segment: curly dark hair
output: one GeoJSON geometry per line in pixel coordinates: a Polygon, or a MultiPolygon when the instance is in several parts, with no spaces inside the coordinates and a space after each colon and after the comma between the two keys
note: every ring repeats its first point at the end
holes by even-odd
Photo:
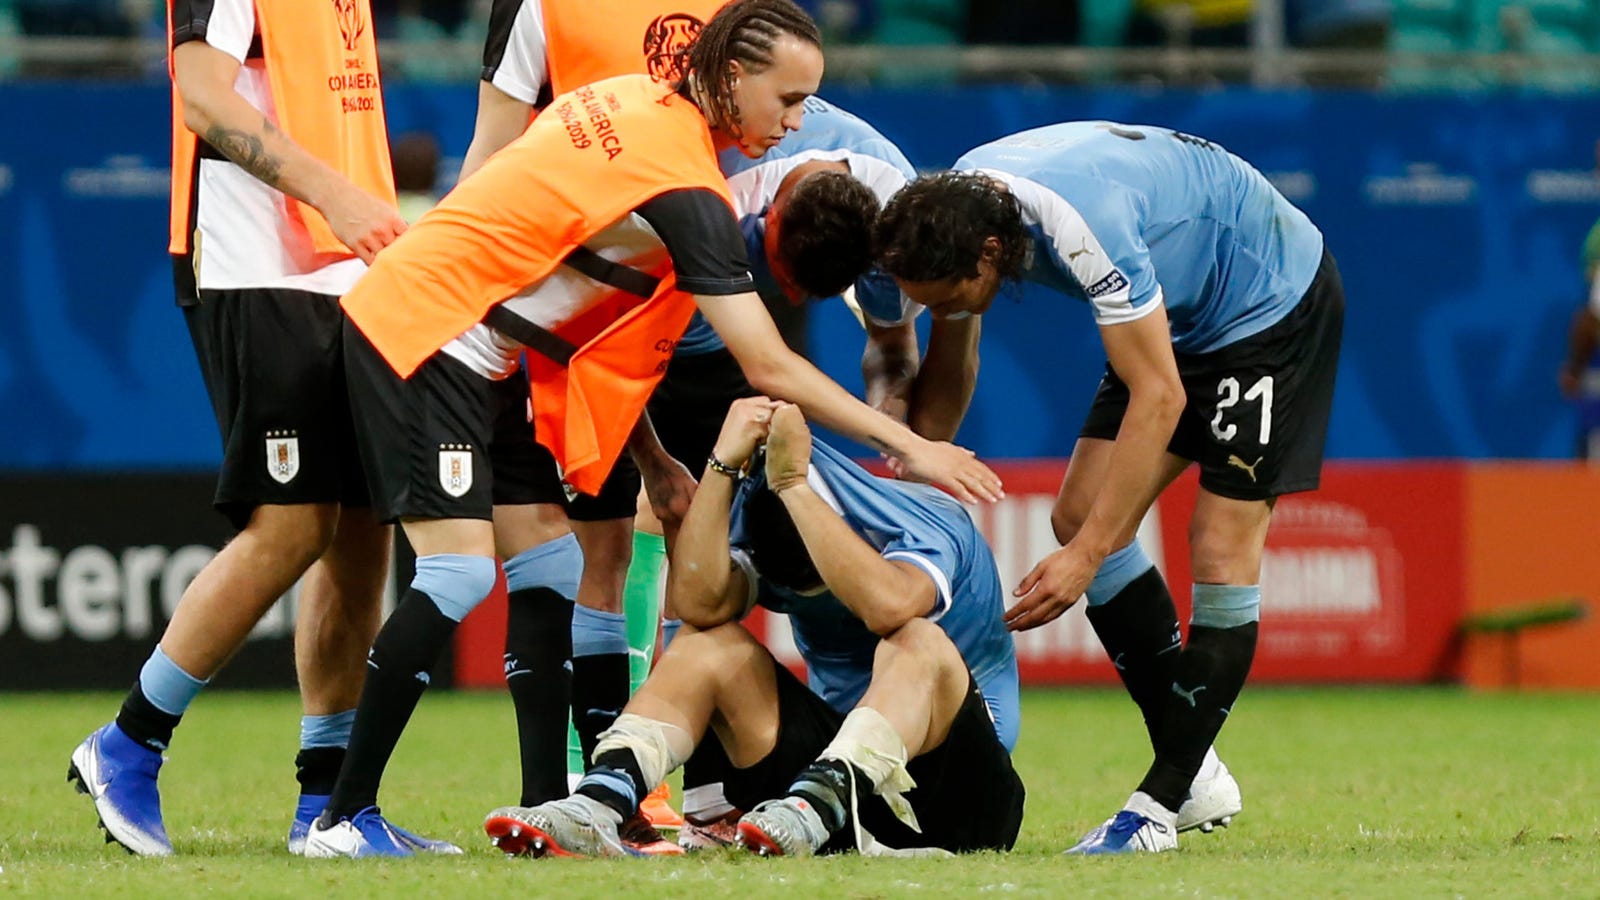
{"type": "Polygon", "coordinates": [[[750,492],[743,504],[745,537],[752,562],[763,579],[779,586],[798,591],[811,591],[823,582],[783,502],[766,484],[762,483],[750,492]]]}
{"type": "Polygon", "coordinates": [[[836,171],[818,171],[804,177],[794,186],[779,216],[776,254],[799,288],[811,297],[826,298],[841,292],[869,269],[872,263],[871,242],[873,224],[879,212],[879,201],[868,187],[848,173],[836,171]]]}
{"type": "Polygon", "coordinates": [[[763,71],[774,63],[773,49],[780,38],[787,34],[821,49],[821,33],[807,12],[791,0],[734,0],[725,6],[704,26],[695,40],[678,53],[675,70],[686,74],[678,86],[681,92],[690,81],[698,87],[708,120],[735,138],[742,136],[738,125],[739,111],[733,96],[733,73],[731,63],[736,60],[753,73],[763,71]]]}
{"type": "Polygon", "coordinates": [[[952,171],[920,177],[902,189],[888,202],[874,225],[874,256],[885,272],[908,281],[923,282],[975,277],[984,242],[991,237],[998,239],[1002,251],[994,263],[1003,280],[1015,280],[1021,277],[1031,239],[1022,219],[1020,206],[1015,197],[982,174],[952,171]]]}

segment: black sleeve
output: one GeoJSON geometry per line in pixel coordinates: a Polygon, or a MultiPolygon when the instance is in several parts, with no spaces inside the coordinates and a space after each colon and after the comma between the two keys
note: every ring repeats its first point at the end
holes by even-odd
{"type": "Polygon", "coordinates": [[[214,0],[168,0],[171,5],[171,27],[170,42],[172,49],[191,40],[205,40],[207,25],[215,5],[214,0]]]}
{"type": "Polygon", "coordinates": [[[515,20],[524,0],[493,0],[488,25],[488,32],[484,48],[481,81],[492,81],[496,72],[503,61],[515,20]]]}
{"type": "Polygon", "coordinates": [[[673,262],[679,289],[692,294],[722,296],[754,291],[745,241],[732,210],[722,198],[710,190],[697,188],[672,191],[656,196],[635,210],[653,228],[664,244],[673,262]]]}

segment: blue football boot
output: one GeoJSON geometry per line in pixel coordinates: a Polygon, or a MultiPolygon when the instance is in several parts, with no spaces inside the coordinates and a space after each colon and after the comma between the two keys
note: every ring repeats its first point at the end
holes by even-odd
{"type": "Polygon", "coordinates": [[[75,783],[78,791],[89,795],[93,801],[108,842],[115,842],[131,853],[143,856],[170,856],[174,852],[163,823],[157,779],[163,760],[163,755],[132,740],[113,721],[92,733],[72,753],[66,780],[75,783]]]}

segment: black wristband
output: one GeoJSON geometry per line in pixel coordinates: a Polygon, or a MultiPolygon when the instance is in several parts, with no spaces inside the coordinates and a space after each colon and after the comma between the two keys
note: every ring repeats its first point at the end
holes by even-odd
{"type": "Polygon", "coordinates": [[[740,469],[727,464],[718,459],[713,452],[708,457],[706,464],[711,471],[721,474],[737,481],[742,478],[742,473],[740,469]]]}

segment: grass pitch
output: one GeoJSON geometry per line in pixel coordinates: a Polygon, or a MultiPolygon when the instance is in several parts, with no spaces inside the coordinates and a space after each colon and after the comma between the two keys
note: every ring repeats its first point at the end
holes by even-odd
{"type": "Polygon", "coordinates": [[[1243,787],[1245,811],[1229,830],[1184,836],[1179,852],[1152,857],[1071,859],[1058,852],[1117,808],[1141,777],[1149,754],[1135,708],[1119,691],[1027,691],[1017,764],[1030,793],[1017,851],[947,860],[763,860],[728,852],[673,860],[509,861],[488,847],[477,827],[487,809],[515,800],[517,780],[513,722],[508,699],[494,694],[442,694],[426,697],[385,778],[384,809],[401,825],[466,846],[467,857],[385,861],[308,861],[288,857],[282,843],[294,800],[293,768],[299,707],[292,695],[215,692],[201,697],[176,738],[162,780],[167,826],[180,855],[168,860],[137,860],[102,842],[90,803],[64,782],[69,752],[84,735],[113,715],[121,698],[111,695],[0,695],[0,895],[175,897],[195,895],[384,897],[405,896],[632,896],[648,900],[674,897],[1107,896],[1287,897],[1600,896],[1600,695],[1481,695],[1446,689],[1252,689],[1239,704],[1218,748],[1243,787]]]}

